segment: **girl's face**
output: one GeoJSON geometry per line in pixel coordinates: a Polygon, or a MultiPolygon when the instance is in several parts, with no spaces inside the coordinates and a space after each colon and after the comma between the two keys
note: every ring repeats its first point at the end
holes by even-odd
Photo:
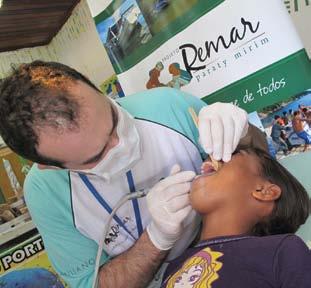
{"type": "Polygon", "coordinates": [[[194,265],[187,270],[182,273],[176,280],[174,286],[174,288],[180,288],[178,287],[187,288],[192,288],[199,280],[202,274],[203,270],[203,269],[201,265],[194,265]]]}
{"type": "Polygon", "coordinates": [[[218,171],[215,171],[212,166],[210,161],[205,161],[202,166],[204,171],[201,176],[198,177],[193,181],[190,193],[190,199],[192,207],[198,212],[202,214],[206,214],[223,207],[234,207],[242,209],[247,204],[252,191],[256,190],[256,186],[258,186],[258,182],[262,179],[259,174],[259,159],[255,156],[242,151],[235,154],[230,162],[222,164],[218,171]]]}

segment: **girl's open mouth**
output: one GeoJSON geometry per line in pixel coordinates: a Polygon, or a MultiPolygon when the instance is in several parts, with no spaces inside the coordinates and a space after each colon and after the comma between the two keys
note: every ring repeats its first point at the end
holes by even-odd
{"type": "Polygon", "coordinates": [[[201,168],[201,175],[204,176],[210,176],[216,173],[221,168],[222,164],[222,162],[220,161],[215,163],[215,161],[211,161],[207,160],[208,161],[203,162],[201,168]]]}

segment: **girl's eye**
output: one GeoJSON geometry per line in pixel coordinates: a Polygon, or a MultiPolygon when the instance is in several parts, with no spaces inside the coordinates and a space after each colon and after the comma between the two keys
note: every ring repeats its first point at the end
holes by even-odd
{"type": "Polygon", "coordinates": [[[176,279],[176,283],[179,283],[182,279],[182,277],[180,276],[176,279]]]}

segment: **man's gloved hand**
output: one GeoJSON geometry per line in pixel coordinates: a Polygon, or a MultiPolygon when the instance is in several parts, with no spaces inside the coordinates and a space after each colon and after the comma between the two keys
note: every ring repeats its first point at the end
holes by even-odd
{"type": "Polygon", "coordinates": [[[230,161],[232,155],[242,137],[246,136],[248,129],[248,116],[246,111],[232,104],[219,102],[205,107],[200,110],[198,118],[199,118],[199,128],[200,142],[204,151],[210,155],[216,160],[222,160],[226,162],[230,161]]]}
{"type": "Polygon", "coordinates": [[[147,226],[147,232],[153,244],[160,250],[170,250],[178,239],[179,240],[184,228],[183,222],[191,212],[192,208],[189,203],[189,194],[191,182],[195,176],[194,171],[186,171],[180,172],[181,169],[179,165],[174,165],[169,176],[159,182],[151,189],[147,195],[147,205],[152,219],[151,223],[147,226]]]}

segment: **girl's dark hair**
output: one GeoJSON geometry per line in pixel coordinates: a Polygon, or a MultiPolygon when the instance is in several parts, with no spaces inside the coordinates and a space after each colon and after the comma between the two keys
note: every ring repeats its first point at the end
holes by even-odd
{"type": "Polygon", "coordinates": [[[258,223],[253,227],[252,234],[257,236],[261,236],[278,234],[295,233],[301,225],[305,223],[309,215],[310,209],[310,200],[307,192],[300,182],[284,167],[279,162],[273,158],[266,152],[260,149],[254,148],[242,149],[250,154],[255,155],[258,159],[260,166],[260,170],[261,176],[273,184],[278,185],[281,189],[282,192],[280,198],[275,201],[275,206],[270,216],[262,222],[258,223]]]}

